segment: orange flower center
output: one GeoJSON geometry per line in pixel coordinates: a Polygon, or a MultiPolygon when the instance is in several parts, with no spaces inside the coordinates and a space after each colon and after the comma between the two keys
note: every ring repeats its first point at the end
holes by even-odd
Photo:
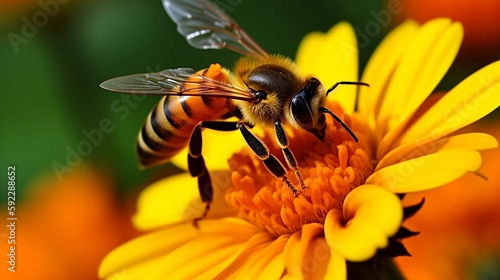
{"type": "MultiPolygon", "coordinates": [[[[363,183],[373,170],[363,135],[356,134],[361,139],[359,143],[354,142],[347,132],[339,125],[328,119],[327,124],[325,144],[309,132],[287,130],[291,150],[295,156],[299,165],[299,170],[307,187],[296,198],[281,178],[274,177],[266,168],[262,161],[256,157],[250,149],[246,148],[240,152],[233,155],[229,162],[232,178],[233,187],[226,192],[226,199],[228,203],[239,210],[239,215],[263,229],[276,236],[293,233],[301,229],[304,224],[313,223],[323,223],[328,212],[333,209],[342,210],[343,201],[349,192],[363,183]]],[[[271,153],[275,155],[285,164],[281,151],[275,142],[273,131],[269,130],[262,138],[269,148],[271,153]]],[[[299,190],[300,186],[293,171],[289,171],[287,176],[299,190]]],[[[356,132],[356,131],[347,115],[347,125],[356,132]]]]}

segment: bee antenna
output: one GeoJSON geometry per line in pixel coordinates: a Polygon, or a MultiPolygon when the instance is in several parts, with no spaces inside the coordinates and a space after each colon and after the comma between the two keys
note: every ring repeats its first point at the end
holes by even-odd
{"type": "Polygon", "coordinates": [[[328,108],[320,107],[319,110],[320,112],[330,114],[334,119],[336,121],[348,132],[355,142],[358,142],[358,139],[352,130],[337,116],[330,110],[328,108]]]}
{"type": "Polygon", "coordinates": [[[368,86],[369,88],[369,84],[363,82],[349,81],[342,81],[338,82],[333,85],[326,91],[326,95],[328,96],[328,94],[340,85],[357,85],[368,86]]]}

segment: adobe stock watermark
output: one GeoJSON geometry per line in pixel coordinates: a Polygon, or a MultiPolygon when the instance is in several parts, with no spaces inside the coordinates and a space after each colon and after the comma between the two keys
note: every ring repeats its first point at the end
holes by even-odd
{"type": "Polygon", "coordinates": [[[39,29],[47,25],[49,21],[49,18],[55,17],[59,12],[62,5],[67,4],[70,0],[39,0],[38,4],[41,9],[33,13],[31,17],[27,17],[25,16],[20,19],[23,23],[21,28],[20,33],[11,32],[7,34],[7,38],[12,46],[13,49],[16,54],[19,52],[19,46],[22,44],[27,44],[29,40],[35,37],[38,33],[39,29]]]}
{"type": "Polygon", "coordinates": [[[365,24],[364,28],[355,27],[356,36],[357,36],[358,45],[359,49],[367,47],[371,40],[373,38],[379,35],[381,31],[389,25],[391,21],[393,16],[398,14],[403,11],[403,7],[400,0],[391,0],[387,1],[385,9],[383,9],[377,12],[373,10],[369,12],[373,19],[365,24]]]}
{"type": "Polygon", "coordinates": [[[365,24],[363,28],[356,26],[354,27],[357,41],[357,45],[351,45],[344,42],[342,46],[342,51],[346,57],[353,55],[357,55],[358,51],[368,46],[373,38],[377,37],[390,23],[393,16],[398,14],[403,11],[403,7],[400,0],[391,0],[387,1],[385,9],[377,11],[371,10],[370,14],[373,19],[369,21],[365,24]]]}
{"type": "MultiPolygon", "coordinates": [[[[116,125],[111,118],[102,118],[97,125],[97,127],[90,129],[84,129],[81,131],[83,138],[74,145],[67,145],[65,149],[67,153],[64,162],[54,161],[51,166],[59,181],[62,181],[64,174],[72,172],[74,169],[82,163],[84,157],[89,156],[95,148],[102,143],[106,135],[111,133],[116,129],[116,125]]],[[[110,111],[117,114],[120,121],[125,120],[130,114],[131,110],[137,108],[139,103],[146,99],[146,95],[120,94],[121,95],[110,104],[110,111]]],[[[159,72],[159,65],[157,65],[155,70],[149,66],[145,69],[149,72],[159,72]]]]}

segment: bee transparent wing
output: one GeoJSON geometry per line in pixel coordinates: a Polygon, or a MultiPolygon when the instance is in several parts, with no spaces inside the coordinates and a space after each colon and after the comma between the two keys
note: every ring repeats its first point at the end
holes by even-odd
{"type": "Polygon", "coordinates": [[[255,98],[254,94],[248,90],[235,87],[231,84],[218,81],[196,73],[193,69],[187,68],[180,68],[176,69],[169,69],[156,73],[147,73],[130,75],[114,78],[106,81],[100,84],[101,88],[112,91],[131,94],[160,95],[197,96],[205,96],[218,97],[241,100],[252,102],[255,98]]]}
{"type": "Polygon", "coordinates": [[[226,48],[244,54],[255,54],[263,56],[268,56],[267,52],[260,47],[246,32],[239,27],[237,23],[228,16],[214,3],[207,0],[163,0],[163,4],[168,14],[177,25],[178,32],[185,37],[190,45],[196,48],[203,49],[221,49],[226,48]]]}
{"type": "Polygon", "coordinates": [[[170,69],[155,73],[145,73],[129,75],[115,78],[106,81],[100,84],[100,87],[112,91],[124,93],[158,95],[164,95],[168,93],[179,94],[185,91],[182,81],[186,81],[191,77],[195,75],[195,70],[188,68],[180,68],[176,69],[170,69]]]}

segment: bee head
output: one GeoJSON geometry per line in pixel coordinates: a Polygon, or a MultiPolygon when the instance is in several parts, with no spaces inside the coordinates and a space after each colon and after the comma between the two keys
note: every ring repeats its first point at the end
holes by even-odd
{"type": "Polygon", "coordinates": [[[290,102],[290,111],[294,120],[299,126],[312,133],[322,141],[324,141],[326,124],[325,115],[319,111],[319,109],[324,101],[324,91],[320,81],[315,78],[310,78],[306,83],[304,87],[297,92],[290,102]]]}

